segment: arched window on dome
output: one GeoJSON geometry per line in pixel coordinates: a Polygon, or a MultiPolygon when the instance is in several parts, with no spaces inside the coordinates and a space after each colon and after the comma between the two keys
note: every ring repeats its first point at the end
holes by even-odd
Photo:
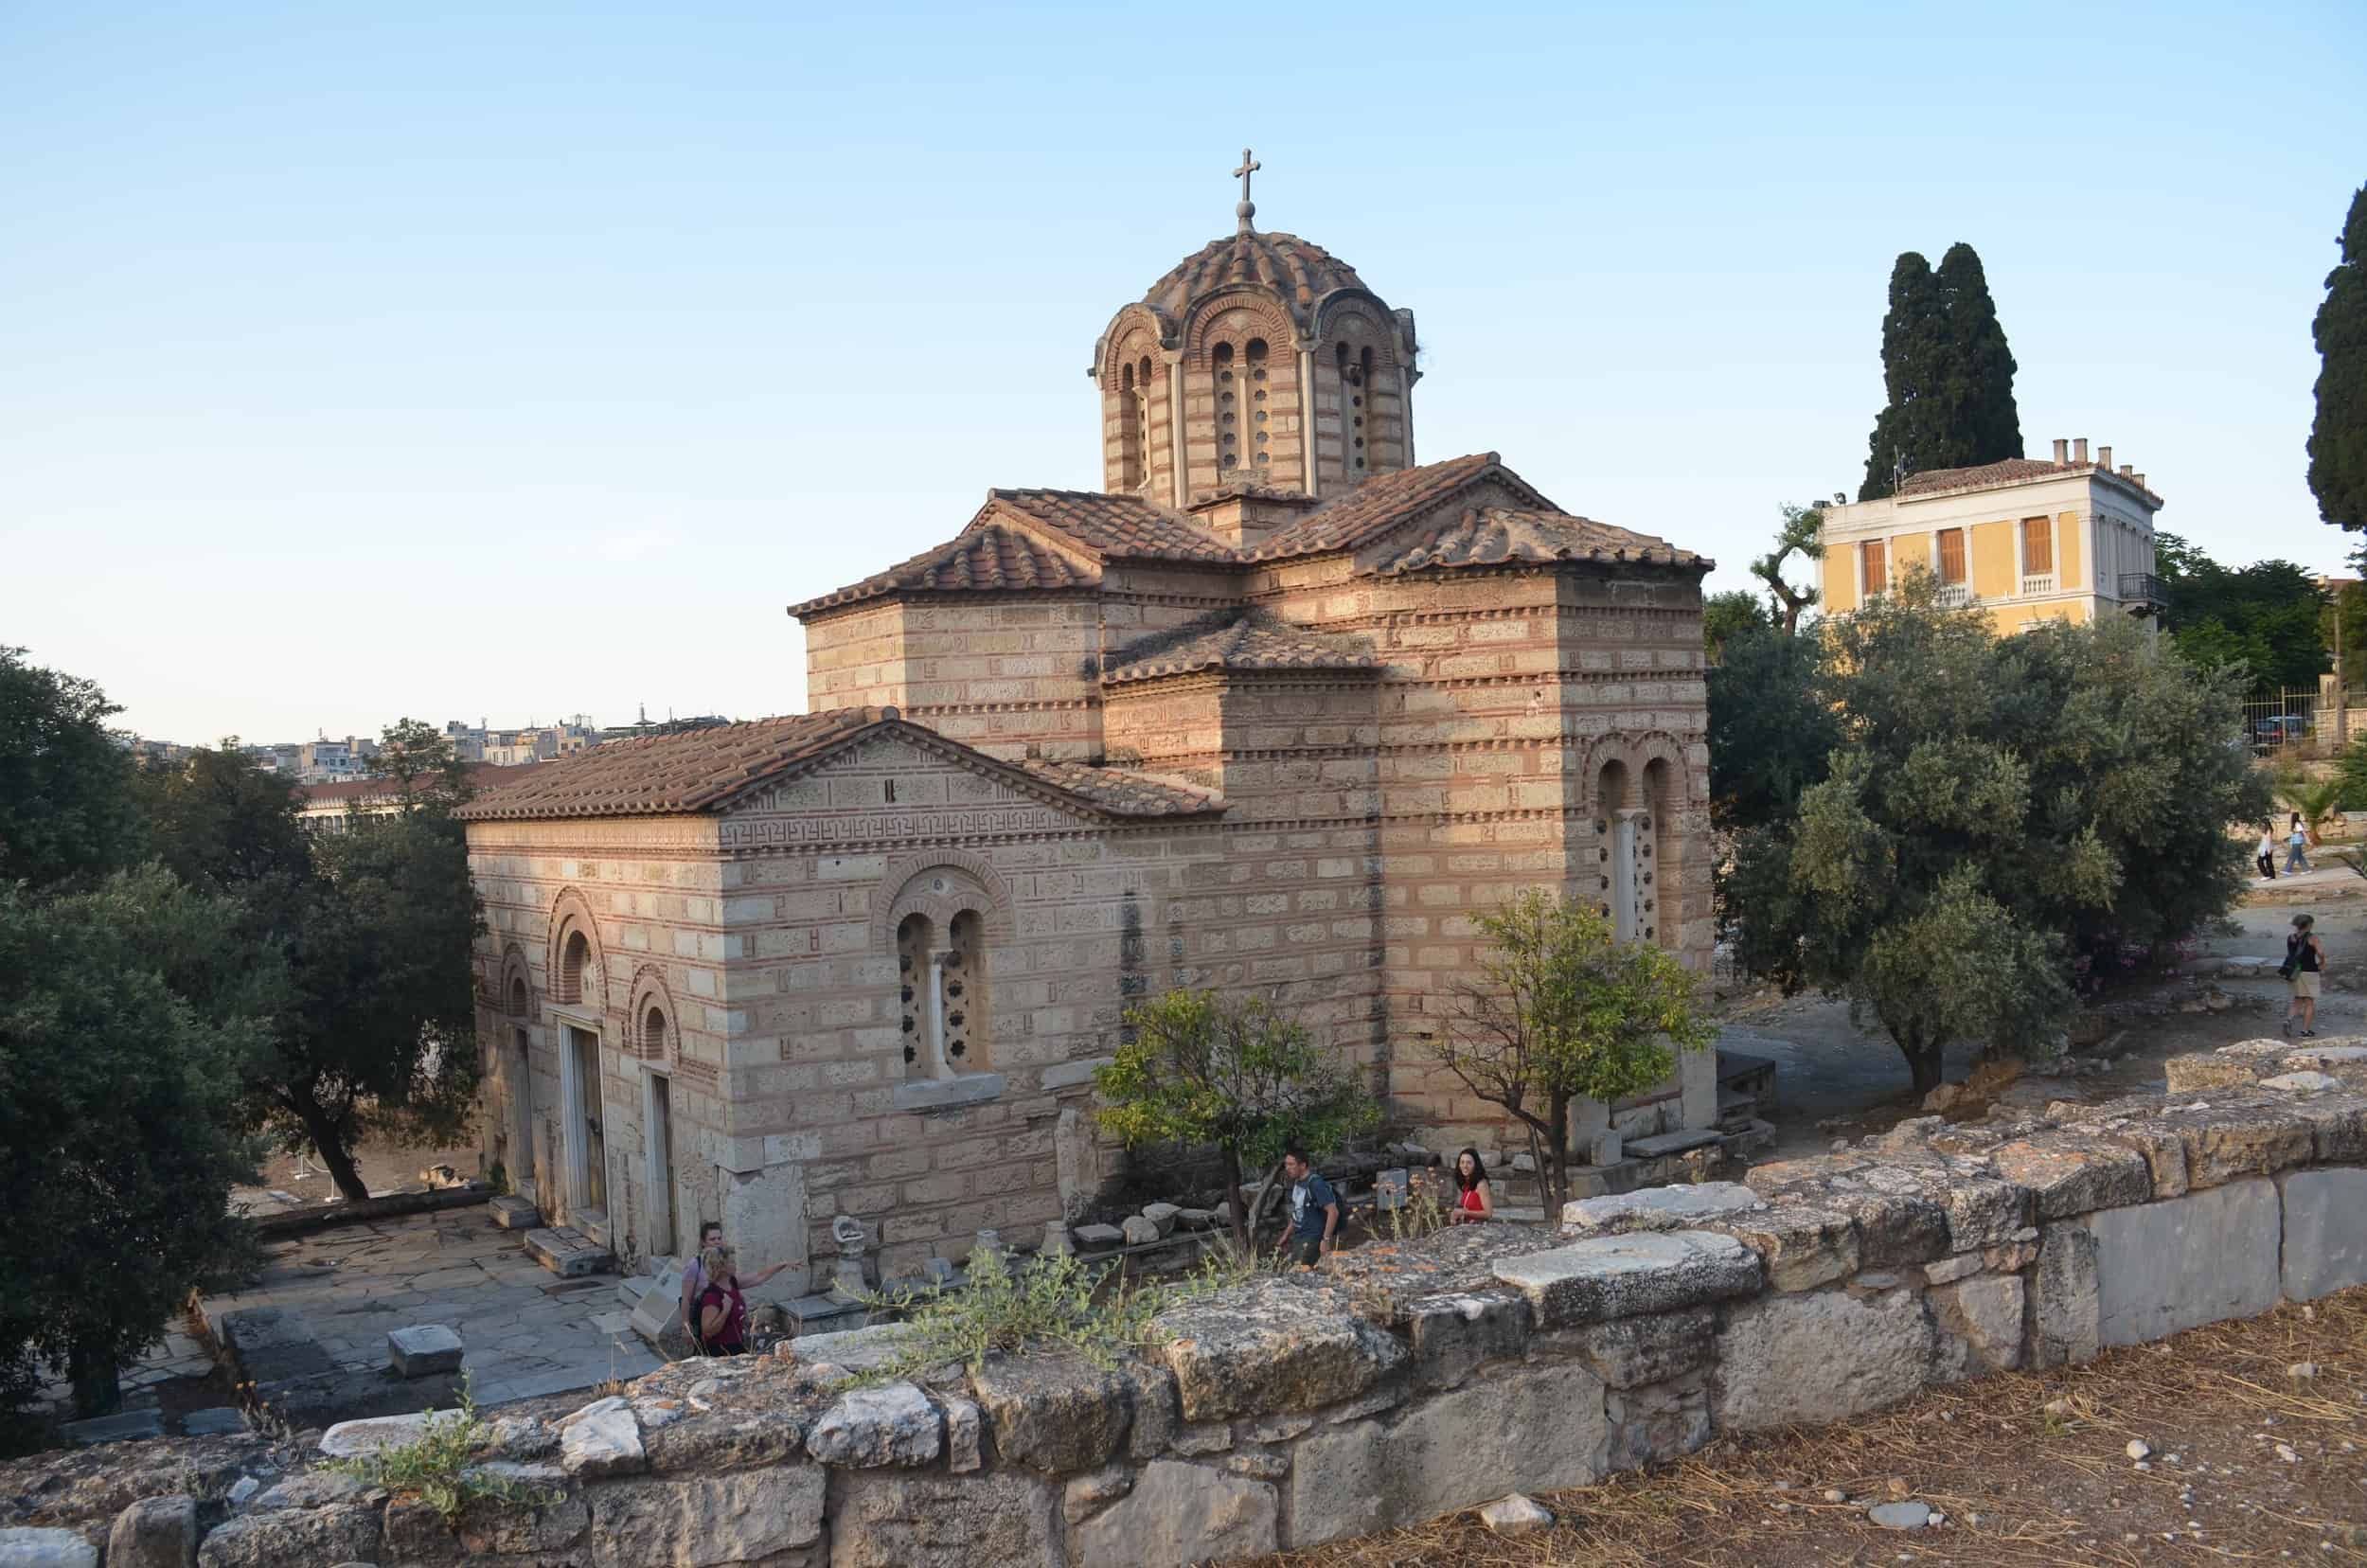
{"type": "Polygon", "coordinates": [[[1269,442],[1268,376],[1269,346],[1264,338],[1254,338],[1244,347],[1249,437],[1248,448],[1251,452],[1254,477],[1263,479],[1270,472],[1271,457],[1269,442]]]}
{"type": "Polygon", "coordinates": [[[1374,381],[1375,351],[1369,345],[1361,349],[1354,366],[1354,380],[1348,401],[1351,474],[1359,478],[1368,472],[1367,421],[1370,395],[1374,381]]]}
{"type": "Polygon", "coordinates": [[[1119,393],[1119,433],[1118,490],[1123,493],[1138,492],[1146,479],[1145,421],[1140,418],[1139,411],[1144,396],[1144,389],[1138,381],[1136,365],[1130,364],[1122,367],[1119,393]]]}
{"type": "Polygon", "coordinates": [[[1235,346],[1229,342],[1219,342],[1213,346],[1211,359],[1216,393],[1219,466],[1220,476],[1229,476],[1239,465],[1239,383],[1237,373],[1235,346]]]}
{"type": "Polygon", "coordinates": [[[1142,456],[1143,468],[1142,484],[1147,489],[1150,481],[1151,462],[1151,392],[1153,385],[1153,361],[1146,354],[1139,360],[1136,378],[1136,394],[1131,414],[1137,429],[1137,445],[1142,456]]]}

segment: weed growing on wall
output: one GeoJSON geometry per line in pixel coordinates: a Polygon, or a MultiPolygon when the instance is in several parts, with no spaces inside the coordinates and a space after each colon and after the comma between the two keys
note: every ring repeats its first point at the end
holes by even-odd
{"type": "Polygon", "coordinates": [[[478,1417],[469,1387],[464,1383],[456,1410],[430,1413],[421,1434],[414,1441],[329,1464],[325,1469],[394,1492],[416,1494],[440,1516],[449,1527],[475,1502],[489,1502],[543,1506],[559,1500],[556,1495],[480,1468],[494,1440],[491,1426],[478,1417]]]}
{"type": "Polygon", "coordinates": [[[1157,1344],[1166,1336],[1154,1320],[1161,1312],[1245,1278],[1245,1271],[1212,1258],[1180,1282],[1141,1285],[1117,1278],[1115,1265],[1094,1267],[1072,1256],[1040,1256],[1013,1264],[997,1250],[982,1249],[972,1256],[966,1288],[955,1292],[910,1291],[866,1297],[867,1307],[901,1315],[910,1336],[897,1357],[855,1380],[864,1384],[906,1377],[926,1368],[957,1362],[976,1370],[990,1351],[1013,1355],[1071,1352],[1107,1369],[1127,1350],[1157,1344]]]}

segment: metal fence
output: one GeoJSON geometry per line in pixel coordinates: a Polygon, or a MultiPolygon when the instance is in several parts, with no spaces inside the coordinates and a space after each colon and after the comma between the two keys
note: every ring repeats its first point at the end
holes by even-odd
{"type": "Polygon", "coordinates": [[[2331,692],[2323,695],[2317,689],[2287,689],[2272,695],[2248,699],[2244,704],[2243,739],[2256,756],[2320,757],[2367,733],[2367,688],[2350,688],[2338,703],[2331,692]]]}

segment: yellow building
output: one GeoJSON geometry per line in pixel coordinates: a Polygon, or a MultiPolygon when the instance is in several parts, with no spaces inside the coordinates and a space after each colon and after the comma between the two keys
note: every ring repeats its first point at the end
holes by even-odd
{"type": "Polygon", "coordinates": [[[2163,502],[2128,465],[2113,470],[2111,447],[2101,447],[2092,462],[2084,439],[2055,441],[2053,460],[2015,458],[1969,468],[1930,471],[1909,476],[1895,496],[1851,504],[1837,499],[1824,513],[1822,602],[1828,614],[1847,614],[1919,567],[1933,575],[1945,599],[1984,610],[2001,633],[2012,633],[2041,619],[2091,620],[2109,613],[2150,614],[2162,605],[2155,571],[2153,517],[2163,502]]]}

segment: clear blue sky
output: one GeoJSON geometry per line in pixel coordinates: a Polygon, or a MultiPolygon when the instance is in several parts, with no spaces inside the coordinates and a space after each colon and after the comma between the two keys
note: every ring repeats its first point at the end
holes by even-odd
{"type": "Polygon", "coordinates": [[[372,731],[397,716],[628,719],[635,704],[752,717],[803,706],[802,639],[783,608],[952,535],[992,485],[1097,485],[1097,406],[1085,371],[1097,330],[1180,257],[1229,229],[1239,147],[1257,148],[1259,223],[1321,242],[1418,319],[1426,350],[1415,433],[1426,459],[1492,448],[1564,507],[1715,554],[1733,587],[1786,501],[1855,489],[1879,399],[1878,328],[1893,257],[1968,240],[1981,251],[2015,352],[2024,438],[2109,441],[2169,499],[2161,522],[2230,561],[2276,555],[2336,570],[2345,541],[2320,523],[2304,480],[2316,308],[2348,196],[2367,176],[2367,9],[2356,5],[1503,9],[1481,6],[1334,9],[489,5],[148,6],[0,1],[0,639],[105,685],[142,733],[188,740],[372,731]]]}

